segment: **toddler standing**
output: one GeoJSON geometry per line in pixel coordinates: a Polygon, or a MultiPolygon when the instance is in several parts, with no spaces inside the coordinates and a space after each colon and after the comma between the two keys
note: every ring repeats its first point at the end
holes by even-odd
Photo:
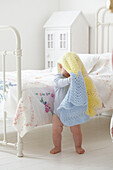
{"type": "MultiPolygon", "coordinates": [[[[51,154],[55,154],[59,152],[61,152],[61,142],[62,136],[61,134],[63,130],[63,124],[60,119],[60,114],[57,110],[57,109],[64,98],[68,90],[71,80],[70,74],[63,68],[61,64],[59,64],[61,70],[61,74],[57,74],[54,81],[55,85],[55,97],[54,108],[54,112],[52,122],[52,134],[54,147],[50,152],[51,154]]],[[[73,137],[75,145],[76,152],[79,154],[83,154],[85,151],[82,147],[82,136],[80,124],[79,125],[71,126],[70,129],[73,135],[73,137]]]]}

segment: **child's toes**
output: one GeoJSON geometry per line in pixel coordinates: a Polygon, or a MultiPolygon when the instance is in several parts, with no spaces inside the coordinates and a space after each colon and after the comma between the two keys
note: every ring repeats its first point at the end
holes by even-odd
{"type": "Polygon", "coordinates": [[[86,151],[81,147],[78,147],[77,146],[76,151],[78,154],[82,154],[86,151]]]}
{"type": "Polygon", "coordinates": [[[61,152],[61,148],[55,148],[57,147],[53,148],[50,152],[51,154],[55,154],[61,152]]]}

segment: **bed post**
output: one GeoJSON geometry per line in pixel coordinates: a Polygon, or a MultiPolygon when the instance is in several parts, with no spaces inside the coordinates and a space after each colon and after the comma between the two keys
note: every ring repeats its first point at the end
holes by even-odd
{"type": "Polygon", "coordinates": [[[17,134],[17,156],[19,157],[23,157],[23,144],[22,139],[19,134],[18,132],[17,134]]]}
{"type": "MultiPolygon", "coordinates": [[[[21,56],[22,54],[21,47],[18,47],[18,45],[16,51],[15,49],[15,54],[17,57],[17,62],[16,60],[17,66],[17,83],[18,87],[17,85],[18,91],[18,103],[22,95],[21,92],[22,94],[21,89],[21,56]]],[[[23,157],[23,144],[22,139],[19,134],[18,132],[17,134],[17,156],[19,157],[23,157]]]]}
{"type": "MultiPolygon", "coordinates": [[[[21,86],[21,58],[22,54],[21,45],[21,41],[20,36],[17,30],[13,27],[10,28],[15,32],[16,38],[16,46],[15,55],[17,60],[16,61],[17,75],[17,87],[18,95],[17,93],[18,97],[18,103],[22,95],[21,86]]],[[[19,134],[18,132],[17,134],[17,156],[19,157],[23,157],[23,144],[22,139],[19,134]]]]}
{"type": "MultiPolygon", "coordinates": [[[[20,99],[22,95],[21,86],[21,58],[22,54],[21,45],[21,40],[19,32],[14,27],[10,26],[0,26],[0,30],[10,30],[14,33],[16,40],[16,47],[15,51],[11,52],[4,51],[0,53],[1,55],[2,53],[3,59],[3,83],[4,81],[3,88],[4,88],[3,90],[4,100],[5,98],[5,56],[8,54],[12,54],[16,56],[16,62],[17,78],[17,101],[19,102],[20,99]]],[[[4,140],[2,141],[0,141],[0,145],[1,144],[6,146],[7,145],[15,147],[16,145],[17,149],[17,156],[19,157],[23,157],[23,144],[22,139],[19,134],[18,132],[17,135],[17,142],[16,144],[7,142],[6,135],[6,114],[4,111],[4,140]]]]}
{"type": "MultiPolygon", "coordinates": [[[[11,26],[8,27],[14,32],[16,39],[16,47],[15,51],[16,61],[17,77],[17,95],[18,103],[22,95],[21,86],[21,58],[22,54],[21,45],[21,40],[19,32],[16,30],[17,29],[11,26]]],[[[23,144],[22,139],[19,134],[18,132],[17,135],[17,146],[16,144],[17,148],[17,156],[19,157],[23,157],[23,144]]]]}

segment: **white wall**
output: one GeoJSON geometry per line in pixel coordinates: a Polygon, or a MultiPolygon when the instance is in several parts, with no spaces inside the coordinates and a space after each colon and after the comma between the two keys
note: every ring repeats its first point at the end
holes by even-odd
{"type": "Polygon", "coordinates": [[[94,29],[95,25],[95,15],[97,10],[101,7],[105,6],[106,4],[106,0],[60,0],[60,10],[82,10],[86,17],[89,23],[91,29],[90,30],[90,53],[94,53],[95,47],[94,49],[95,45],[95,40],[94,42],[95,38],[94,39],[95,31],[94,29]]]}
{"type": "MultiPolygon", "coordinates": [[[[59,4],[60,0],[0,0],[0,25],[12,25],[16,27],[19,31],[21,35],[22,41],[23,56],[22,59],[22,68],[25,69],[43,69],[44,67],[44,32],[43,25],[48,18],[53,12],[54,11],[59,10],[59,4]]],[[[14,47],[14,37],[12,40],[8,39],[3,40],[4,34],[8,35],[13,37],[13,36],[10,32],[2,31],[0,34],[0,50],[5,48],[2,46],[6,46],[9,50],[13,47],[14,47]]],[[[12,61],[10,58],[7,60],[8,70],[12,70],[15,68],[13,63],[14,59],[14,57],[12,61]]],[[[0,60],[0,71],[1,69],[1,58],[0,60]]]]}
{"type": "MultiPolygon", "coordinates": [[[[94,38],[95,14],[98,8],[99,8],[106,5],[106,0],[0,0],[0,25],[14,25],[19,31],[21,35],[22,41],[23,56],[22,59],[22,68],[25,69],[44,69],[44,50],[44,32],[43,25],[45,22],[54,11],[63,10],[82,10],[86,17],[89,23],[91,28],[90,43],[90,52],[94,54],[94,38]]],[[[4,37],[3,34],[13,36],[13,35],[4,31],[0,33],[0,50],[5,48],[3,47],[5,46],[9,49],[11,49],[14,45],[14,36],[12,40],[8,39],[3,40],[4,37]]],[[[7,62],[8,67],[7,65],[8,70],[13,70],[15,69],[14,64],[14,58],[13,56],[11,61],[10,57],[12,56],[9,56],[7,62]]],[[[1,69],[1,58],[0,60],[0,71],[1,69]]]]}

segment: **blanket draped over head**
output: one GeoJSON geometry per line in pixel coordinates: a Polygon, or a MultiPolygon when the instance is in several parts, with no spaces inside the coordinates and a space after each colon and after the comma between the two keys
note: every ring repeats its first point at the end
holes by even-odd
{"type": "Polygon", "coordinates": [[[63,56],[57,64],[58,69],[58,73],[61,73],[61,68],[59,64],[61,64],[64,69],[71,75],[71,83],[67,93],[65,97],[61,103],[58,109],[58,110],[61,114],[61,118],[64,124],[64,125],[71,126],[75,125],[77,123],[72,122],[75,116],[77,120],[77,115],[78,114],[78,116],[80,112],[83,112],[82,117],[84,118],[82,119],[81,120],[80,116],[77,124],[80,124],[83,123],[89,119],[89,115],[91,117],[95,115],[97,110],[101,108],[102,107],[102,103],[100,98],[97,93],[96,88],[93,83],[92,79],[88,76],[87,72],[82,62],[78,56],[74,53],[72,52],[68,52],[67,54],[63,56]],[[71,109],[72,113],[73,111],[72,115],[71,117],[67,117],[67,114],[71,114],[70,109],[71,109]],[[76,109],[78,113],[76,113],[75,112],[76,116],[74,115],[73,114],[75,111],[72,109],[76,109]],[[69,119],[72,119],[69,124],[69,119]],[[73,107],[74,105],[75,107],[75,108],[73,107]]]}

